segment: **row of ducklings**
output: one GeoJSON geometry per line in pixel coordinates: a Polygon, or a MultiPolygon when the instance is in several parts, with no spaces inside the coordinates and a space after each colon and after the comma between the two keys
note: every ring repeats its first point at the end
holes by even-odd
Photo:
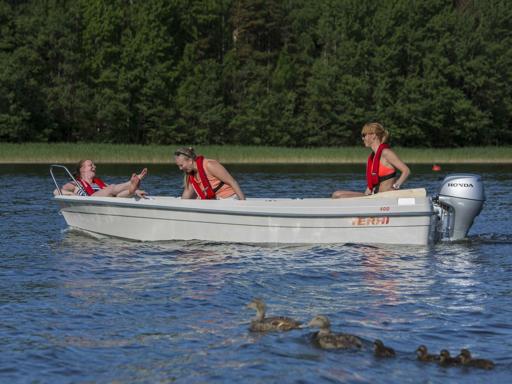
{"type": "Polygon", "coordinates": [[[416,351],[418,360],[426,362],[436,362],[443,366],[468,366],[486,369],[492,369],[496,365],[491,360],[485,359],[473,359],[470,350],[465,348],[461,349],[459,355],[452,357],[447,349],[442,349],[439,355],[429,354],[426,345],[420,345],[416,351]]]}
{"type": "MultiPolygon", "coordinates": [[[[355,335],[344,333],[335,333],[331,331],[329,319],[325,316],[317,315],[306,326],[320,328],[313,336],[313,341],[319,347],[325,349],[360,349],[363,345],[362,339],[355,335]]],[[[257,311],[256,317],[251,322],[249,329],[254,332],[281,331],[287,331],[302,328],[302,323],[288,317],[278,316],[266,317],[266,307],[264,302],[260,299],[255,299],[246,306],[257,311]]],[[[437,355],[429,354],[426,346],[422,345],[416,351],[418,360],[426,362],[437,362],[441,365],[446,366],[470,366],[487,369],[491,369],[495,366],[492,361],[484,359],[472,359],[469,349],[462,349],[460,354],[455,357],[451,357],[449,351],[444,349],[437,355]]],[[[395,357],[395,351],[391,348],[386,346],[378,339],[373,342],[373,348],[375,356],[380,357],[395,357]]]]}

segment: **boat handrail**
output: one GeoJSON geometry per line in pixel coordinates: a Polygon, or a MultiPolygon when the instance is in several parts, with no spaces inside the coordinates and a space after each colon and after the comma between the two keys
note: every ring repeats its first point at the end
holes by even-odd
{"type": "Polygon", "coordinates": [[[57,190],[58,190],[59,194],[59,195],[63,195],[61,189],[58,184],[53,173],[53,168],[55,167],[64,169],[68,174],[72,180],[78,187],[79,188],[83,190],[83,189],[72,174],[68,169],[67,167],[62,165],[57,164],[53,164],[51,165],[50,166],[50,173],[57,190]]]}

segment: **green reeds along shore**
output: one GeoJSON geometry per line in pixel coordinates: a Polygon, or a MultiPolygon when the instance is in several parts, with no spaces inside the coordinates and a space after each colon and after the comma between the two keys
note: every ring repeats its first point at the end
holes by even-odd
{"type": "MultiPolygon", "coordinates": [[[[18,144],[0,143],[0,163],[7,164],[53,163],[73,164],[82,159],[91,159],[98,163],[163,164],[173,162],[173,152],[180,145],[133,145],[111,144],[81,144],[59,143],[55,144],[35,143],[18,144]]],[[[228,164],[271,164],[275,163],[302,164],[321,163],[342,164],[361,163],[365,162],[368,155],[368,149],[361,147],[290,148],[261,146],[212,145],[210,146],[195,146],[195,152],[228,164]]],[[[512,163],[512,147],[472,147],[449,149],[415,148],[405,148],[395,147],[394,149],[406,163],[415,164],[450,163],[512,163]]]]}

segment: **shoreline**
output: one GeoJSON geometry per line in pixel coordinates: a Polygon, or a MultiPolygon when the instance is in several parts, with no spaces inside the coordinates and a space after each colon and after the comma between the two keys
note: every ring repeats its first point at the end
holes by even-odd
{"type": "MultiPolygon", "coordinates": [[[[110,144],[74,144],[60,143],[56,144],[34,143],[18,144],[0,143],[0,164],[75,164],[79,159],[91,158],[98,164],[168,164],[172,162],[174,150],[180,146],[110,144]]],[[[369,150],[361,146],[352,147],[293,148],[260,146],[212,145],[210,146],[195,146],[196,153],[216,159],[225,164],[357,164],[366,163],[369,150]]],[[[425,148],[408,148],[394,147],[395,152],[408,164],[512,164],[512,147],[505,146],[501,147],[472,147],[447,149],[425,148]]]]}

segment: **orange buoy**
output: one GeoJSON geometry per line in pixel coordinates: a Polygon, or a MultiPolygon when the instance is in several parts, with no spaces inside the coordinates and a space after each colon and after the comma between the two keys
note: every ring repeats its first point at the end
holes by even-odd
{"type": "Polygon", "coordinates": [[[441,166],[440,166],[436,164],[434,164],[432,168],[433,171],[441,171],[441,166]]]}

